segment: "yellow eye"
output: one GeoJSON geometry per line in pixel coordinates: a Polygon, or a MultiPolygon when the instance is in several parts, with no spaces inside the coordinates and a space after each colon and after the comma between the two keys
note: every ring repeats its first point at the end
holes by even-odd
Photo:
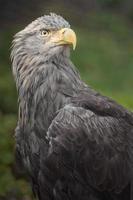
{"type": "Polygon", "coordinates": [[[48,36],[50,32],[49,30],[42,30],[41,33],[42,36],[48,36]]]}

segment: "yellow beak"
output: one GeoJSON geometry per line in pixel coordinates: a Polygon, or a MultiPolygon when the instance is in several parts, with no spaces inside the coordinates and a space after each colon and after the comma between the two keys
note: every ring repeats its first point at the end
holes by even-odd
{"type": "Polygon", "coordinates": [[[56,38],[56,40],[57,38],[56,43],[60,45],[61,44],[72,44],[73,46],[73,51],[76,47],[76,41],[77,41],[75,32],[71,29],[69,28],[64,28],[62,29],[57,32],[56,38]]]}

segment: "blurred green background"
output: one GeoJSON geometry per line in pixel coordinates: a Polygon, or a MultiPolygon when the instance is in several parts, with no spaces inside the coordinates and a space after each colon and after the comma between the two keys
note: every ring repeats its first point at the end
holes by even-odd
{"type": "Polygon", "coordinates": [[[70,22],[72,27],[76,32],[78,41],[76,50],[72,54],[72,60],[79,70],[83,79],[90,85],[97,90],[113,98],[128,108],[133,110],[133,27],[133,0],[61,0],[46,1],[44,0],[0,0],[0,200],[28,200],[33,199],[30,188],[25,179],[20,169],[16,166],[14,152],[15,146],[13,137],[17,119],[17,96],[14,82],[11,71],[10,50],[11,42],[15,33],[23,28],[38,16],[51,12],[55,12],[65,17],[70,22]]]}

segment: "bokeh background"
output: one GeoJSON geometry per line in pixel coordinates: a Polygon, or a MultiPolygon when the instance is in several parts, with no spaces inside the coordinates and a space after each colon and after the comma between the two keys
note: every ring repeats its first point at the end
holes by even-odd
{"type": "Polygon", "coordinates": [[[128,108],[133,110],[133,0],[47,0],[0,0],[0,200],[28,200],[33,199],[29,185],[26,180],[24,173],[16,166],[14,152],[14,129],[16,125],[17,115],[17,96],[14,82],[12,78],[10,56],[10,50],[11,42],[15,33],[23,28],[34,19],[44,14],[48,14],[50,12],[55,12],[65,17],[70,22],[72,27],[77,34],[78,41],[76,51],[72,52],[72,59],[79,70],[83,79],[90,85],[97,90],[113,98],[128,108]]]}

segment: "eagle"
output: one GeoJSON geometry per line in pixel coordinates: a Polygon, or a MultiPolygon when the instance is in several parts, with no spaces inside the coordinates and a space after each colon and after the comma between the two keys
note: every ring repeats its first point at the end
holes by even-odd
{"type": "Polygon", "coordinates": [[[14,36],[11,55],[12,63],[12,70],[18,93],[18,102],[19,106],[17,126],[15,130],[16,150],[17,160],[24,168],[30,180],[33,192],[38,200],[133,200],[133,113],[117,103],[113,100],[97,92],[82,81],[78,71],[70,59],[70,49],[76,47],[76,33],[70,28],[70,24],[61,16],[54,13],[51,13],[38,18],[21,31],[14,36]]]}

